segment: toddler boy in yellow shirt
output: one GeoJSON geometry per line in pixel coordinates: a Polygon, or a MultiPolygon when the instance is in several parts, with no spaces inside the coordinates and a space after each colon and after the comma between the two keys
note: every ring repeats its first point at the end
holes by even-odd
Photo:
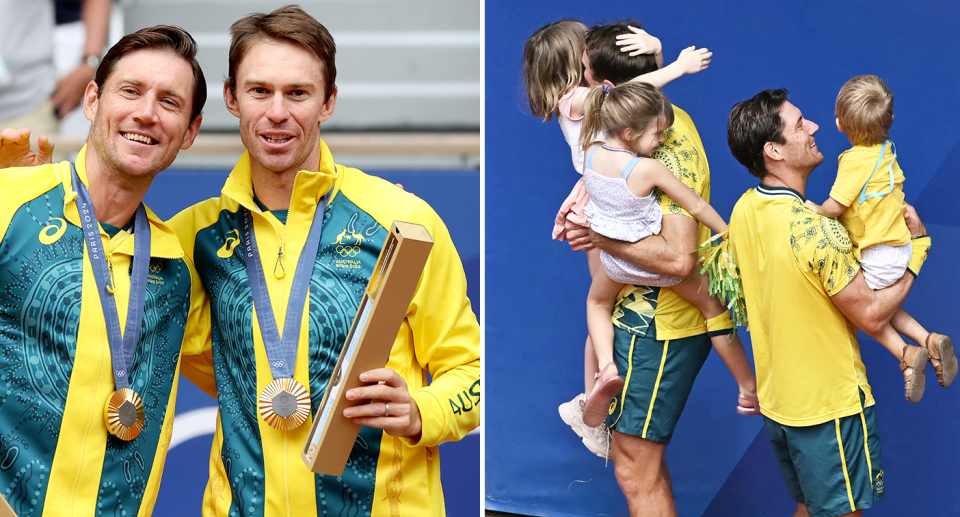
{"type": "MultiPolygon", "coordinates": [[[[874,291],[893,284],[909,269],[914,276],[919,272],[910,267],[912,257],[926,254],[931,246],[929,237],[912,240],[904,219],[905,200],[902,188],[904,176],[896,158],[895,146],[889,139],[889,130],[893,122],[893,96],[886,84],[876,75],[865,75],[852,78],[841,88],[836,101],[836,122],[838,130],[846,134],[853,147],[840,155],[837,176],[829,197],[821,206],[810,201],[806,202],[815,212],[839,220],[848,231],[867,284],[874,291]]],[[[932,363],[941,386],[948,387],[956,377],[959,365],[949,336],[929,332],[904,310],[899,309],[882,331],[871,336],[902,361],[900,367],[904,375],[906,399],[917,403],[923,395],[925,384],[925,367],[928,360],[932,363]],[[925,346],[906,345],[900,333],[925,346]]]]}

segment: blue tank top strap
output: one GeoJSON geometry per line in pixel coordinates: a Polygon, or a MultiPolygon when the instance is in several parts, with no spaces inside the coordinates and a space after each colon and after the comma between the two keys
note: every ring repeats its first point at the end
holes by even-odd
{"type": "Polygon", "coordinates": [[[641,159],[643,157],[635,157],[629,161],[623,170],[620,177],[625,180],[626,180],[636,165],[641,159]]]}
{"type": "Polygon", "coordinates": [[[599,145],[595,146],[594,146],[589,149],[586,155],[584,164],[585,168],[591,168],[592,158],[592,157],[594,153],[600,146],[599,145]]]}

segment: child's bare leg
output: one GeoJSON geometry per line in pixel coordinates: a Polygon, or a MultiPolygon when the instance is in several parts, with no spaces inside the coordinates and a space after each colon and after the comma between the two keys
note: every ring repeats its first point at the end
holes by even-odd
{"type": "Polygon", "coordinates": [[[920,345],[924,344],[929,332],[910,315],[902,309],[899,309],[890,320],[890,324],[896,332],[906,336],[920,345]]]}
{"type": "Polygon", "coordinates": [[[624,381],[619,375],[613,360],[613,351],[614,333],[611,315],[617,295],[622,287],[620,283],[610,279],[601,267],[594,275],[587,301],[587,318],[588,328],[598,363],[601,367],[597,375],[596,382],[583,407],[583,422],[590,427],[598,427],[606,418],[611,401],[623,386],[624,381]]]}
{"type": "Polygon", "coordinates": [[[587,305],[587,321],[589,336],[594,348],[598,365],[604,367],[613,362],[613,349],[614,333],[611,318],[612,311],[618,294],[623,285],[609,278],[602,267],[594,275],[588,296],[587,305]]]}
{"type": "Polygon", "coordinates": [[[596,272],[602,269],[602,263],[600,257],[601,251],[597,248],[592,248],[586,251],[591,278],[595,276],[596,272]]]}
{"type": "Polygon", "coordinates": [[[925,386],[925,367],[929,356],[926,348],[906,344],[898,332],[891,324],[887,324],[881,331],[870,335],[879,342],[891,353],[900,360],[900,367],[903,373],[905,382],[905,396],[911,402],[918,402],[922,397],[925,386]]]}
{"type": "Polygon", "coordinates": [[[593,343],[589,335],[585,340],[584,362],[584,394],[589,395],[593,390],[595,382],[594,374],[599,370],[599,365],[593,343]]]}
{"type": "MultiPolygon", "coordinates": [[[[899,360],[903,358],[903,351],[905,346],[909,347],[897,331],[891,324],[887,324],[879,333],[870,336],[875,339],[899,360]]],[[[912,357],[913,352],[910,353],[912,357]]]]}
{"type": "Polygon", "coordinates": [[[947,336],[929,332],[904,310],[900,309],[892,316],[890,324],[899,333],[905,335],[927,349],[930,362],[936,372],[939,384],[945,387],[949,386],[957,376],[958,368],[958,363],[951,339],[947,336]]]}
{"type": "MultiPolygon", "coordinates": [[[[748,360],[741,341],[734,328],[730,333],[722,333],[711,336],[711,342],[718,355],[734,377],[742,395],[750,397],[757,397],[756,377],[748,360]]],[[[695,270],[689,277],[673,288],[680,296],[696,306],[708,321],[712,320],[727,312],[727,308],[716,297],[709,295],[708,282],[707,278],[695,270]]]]}
{"type": "MultiPolygon", "coordinates": [[[[594,347],[590,336],[588,335],[585,342],[584,361],[584,394],[589,395],[593,390],[595,382],[594,374],[601,368],[598,363],[594,347]]],[[[598,268],[602,269],[602,264],[600,258],[600,250],[597,248],[593,248],[586,251],[591,278],[593,278],[598,268]]]]}

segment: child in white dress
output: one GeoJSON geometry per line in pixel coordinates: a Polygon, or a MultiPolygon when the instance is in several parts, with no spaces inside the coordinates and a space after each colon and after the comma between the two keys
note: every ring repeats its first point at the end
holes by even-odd
{"type": "MultiPolygon", "coordinates": [[[[727,225],[711,206],[677,178],[660,161],[648,158],[663,141],[663,131],[673,124],[673,106],[658,87],[641,82],[632,82],[611,88],[607,85],[590,88],[586,98],[581,143],[586,150],[584,181],[590,199],[585,212],[594,231],[610,238],[631,242],[660,233],[662,212],[654,190],[659,189],[701,222],[719,234],[727,230],[727,225]],[[606,137],[605,143],[591,141],[602,130],[606,137]]],[[[603,251],[601,258],[603,267],[594,273],[587,303],[588,328],[600,368],[596,384],[584,407],[583,420],[588,427],[603,424],[612,398],[622,389],[624,383],[613,360],[613,328],[610,316],[619,292],[624,285],[670,286],[681,296],[696,306],[708,320],[728,310],[719,300],[708,294],[705,278],[695,271],[687,280],[648,272],[603,251]]],[[[754,400],[745,400],[744,393],[755,394],[756,380],[739,338],[734,333],[710,337],[715,349],[736,379],[740,391],[738,412],[755,415],[759,411],[754,400]]]]}
{"type": "MultiPolygon", "coordinates": [[[[583,174],[584,153],[580,145],[580,130],[582,125],[584,100],[589,86],[597,84],[589,73],[585,73],[587,27],[577,20],[563,20],[546,25],[535,32],[526,43],[523,56],[523,74],[529,106],[532,114],[546,121],[557,119],[565,140],[570,147],[574,171],[583,174]]],[[[675,63],[634,79],[660,85],[665,84],[685,74],[698,72],[706,68],[712,55],[708,50],[691,47],[683,50],[675,63]]],[[[588,197],[581,177],[562,204],[555,219],[552,238],[565,241],[564,223],[568,220],[580,226],[588,225],[584,211],[588,197]]],[[[582,406],[585,395],[581,394],[560,407],[561,417],[583,438],[585,446],[601,457],[607,457],[607,443],[593,430],[580,427],[582,406]]],[[[655,56],[658,63],[662,62],[660,41],[638,28],[631,28],[632,34],[617,37],[624,51],[631,55],[650,54],[655,56]]],[[[585,347],[584,374],[584,393],[589,394],[593,389],[595,374],[598,368],[593,346],[588,336],[585,347]]],[[[587,249],[588,263],[592,275],[601,267],[599,249],[587,249]]]]}

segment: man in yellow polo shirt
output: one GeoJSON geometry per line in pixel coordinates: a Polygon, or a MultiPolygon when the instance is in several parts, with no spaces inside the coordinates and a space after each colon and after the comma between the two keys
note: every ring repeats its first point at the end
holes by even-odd
{"type": "MultiPolygon", "coordinates": [[[[614,359],[626,382],[624,390],[616,399],[606,424],[613,432],[609,450],[616,465],[616,475],[632,515],[676,515],[669,475],[663,457],[695,380],[712,347],[705,320],[698,309],[669,288],[625,286],[612,316],[615,327],[614,359]]],[[[659,200],[663,213],[661,233],[632,243],[611,240],[567,222],[567,237],[573,250],[585,249],[593,244],[649,271],[683,277],[690,275],[696,262],[696,254],[691,253],[711,232],[668,197],[661,194],[659,200]]],[[[665,140],[652,154],[699,195],[709,202],[710,186],[709,166],[700,136],[690,116],[674,105],[675,123],[665,131],[665,140]]],[[[593,77],[599,81],[608,80],[616,84],[657,69],[655,56],[647,56],[625,59],[616,45],[616,35],[631,33],[626,22],[591,28],[588,36],[587,55],[593,77]]],[[[730,332],[733,326],[728,316],[721,332],[730,332]]]]}
{"type": "Polygon", "coordinates": [[[729,117],[728,140],[732,153],[761,183],[743,195],[735,206],[730,223],[730,243],[738,260],[746,303],[757,375],[760,406],[788,491],[798,504],[797,516],[832,517],[858,514],[884,500],[883,470],[874,404],[856,337],[857,326],[869,333],[885,325],[904,300],[929,248],[929,239],[915,213],[909,212],[907,224],[914,239],[914,258],[906,275],[886,289],[871,291],[855,258],[847,230],[836,220],[815,214],[803,202],[808,175],[823,161],[814,136],[819,126],[803,117],[801,111],[787,100],[786,90],[766,90],[734,107],[729,117]]]}

